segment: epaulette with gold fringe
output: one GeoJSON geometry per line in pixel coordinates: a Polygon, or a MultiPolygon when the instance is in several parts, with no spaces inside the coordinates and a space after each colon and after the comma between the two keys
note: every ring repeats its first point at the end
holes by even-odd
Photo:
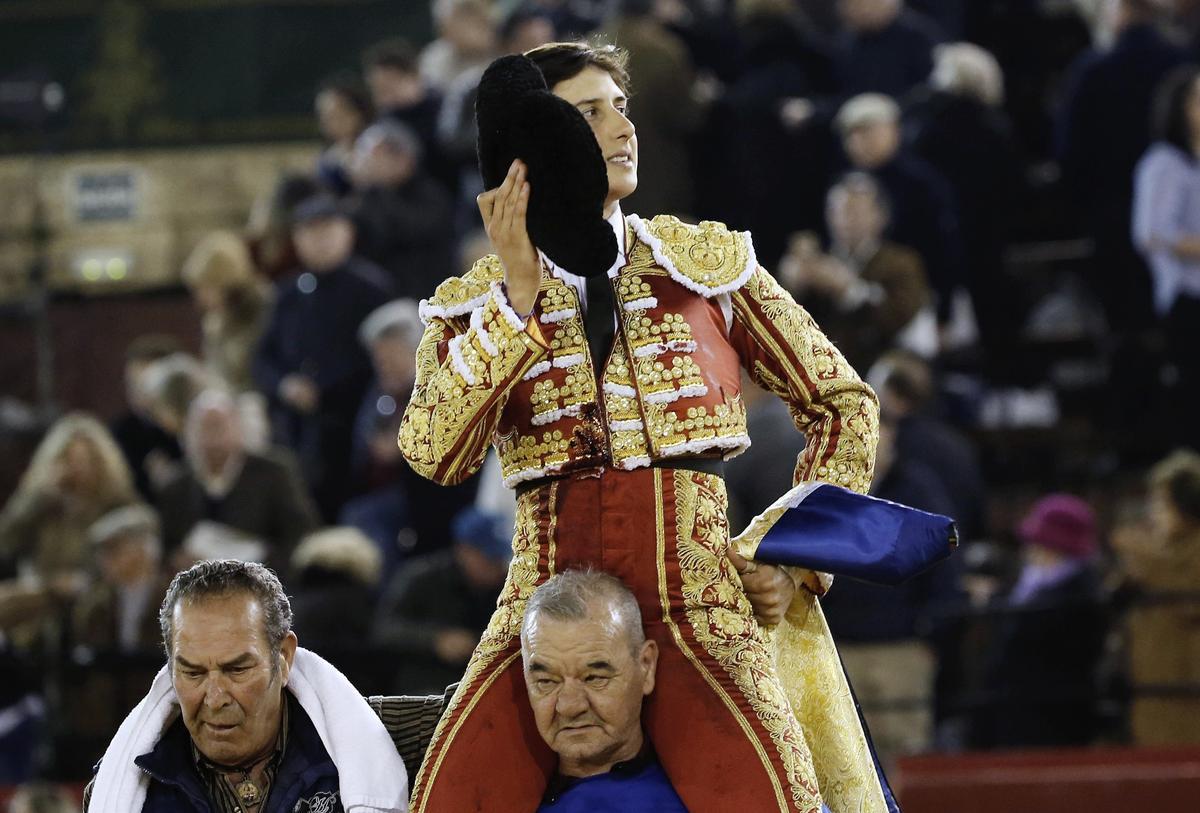
{"type": "Polygon", "coordinates": [[[738,290],[757,269],[757,261],[749,232],[736,232],[719,222],[703,221],[696,225],[687,224],[670,215],[661,215],[647,221],[631,214],[628,219],[638,239],[650,246],[656,261],[680,284],[708,298],[738,290]]]}
{"type": "Polygon", "coordinates": [[[484,303],[490,292],[492,284],[504,279],[504,269],[498,255],[487,255],[476,262],[465,275],[448,278],[438,285],[433,296],[420,302],[419,315],[426,325],[434,318],[445,319],[467,315],[484,303]]]}

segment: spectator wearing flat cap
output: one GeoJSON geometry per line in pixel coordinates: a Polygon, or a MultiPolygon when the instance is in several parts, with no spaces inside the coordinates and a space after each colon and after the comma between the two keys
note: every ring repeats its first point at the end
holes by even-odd
{"type": "Polygon", "coordinates": [[[358,339],[358,328],[369,313],[387,301],[386,277],[377,267],[353,253],[356,227],[337,199],[320,194],[299,204],[294,215],[293,235],[302,265],[298,274],[279,283],[272,313],[256,354],[253,372],[257,386],[268,398],[275,440],[297,452],[304,477],[325,519],[333,522],[347,494],[354,417],[370,377],[370,362],[358,339]]]}
{"type": "Polygon", "coordinates": [[[356,140],[351,167],[353,183],[353,216],[357,229],[357,252],[386,269],[396,295],[417,299],[431,297],[437,284],[450,275],[454,267],[455,251],[451,197],[442,186],[424,171],[421,141],[411,128],[396,120],[383,120],[369,126],[356,140]]]}
{"type": "Polygon", "coordinates": [[[401,455],[395,438],[415,381],[415,352],[424,328],[419,317],[417,303],[410,299],[397,299],[382,306],[371,313],[359,328],[359,341],[370,354],[374,375],[357,414],[353,443],[352,470],[357,495],[344,505],[339,523],[358,528],[376,543],[382,556],[382,583],[386,584],[405,557],[445,548],[448,543],[451,519],[474,499],[475,479],[453,487],[442,487],[416,474],[401,455]]]}
{"type": "Polygon", "coordinates": [[[953,194],[946,179],[926,162],[902,149],[899,106],[892,98],[875,92],[853,97],[838,110],[835,122],[846,155],[854,168],[872,175],[882,186],[891,204],[892,218],[886,235],[894,242],[913,249],[919,254],[935,294],[939,322],[945,324],[949,319],[954,292],[965,284],[961,259],[960,235],[953,194]]]}
{"type": "Polygon", "coordinates": [[[158,621],[158,608],[168,583],[162,569],[162,546],[160,521],[155,511],[145,504],[132,504],[106,513],[89,528],[88,537],[94,552],[99,578],[78,600],[74,612],[73,627],[75,643],[94,649],[109,649],[126,652],[156,648],[161,636],[158,621]]]}
{"type": "Polygon", "coordinates": [[[988,660],[986,686],[990,703],[975,716],[971,738],[974,747],[1025,747],[1085,745],[1097,734],[1096,672],[1108,627],[1095,566],[1098,543],[1094,510],[1080,497],[1056,492],[1037,501],[1016,529],[1025,560],[1014,587],[995,608],[1002,613],[988,660]]]}
{"type": "Polygon", "coordinates": [[[452,530],[453,548],[410,560],[395,576],[382,597],[371,637],[376,645],[396,648],[402,655],[395,688],[407,694],[434,692],[460,677],[495,608],[497,596],[505,578],[511,556],[511,522],[507,516],[470,507],[455,516],[452,530]]]}
{"type": "Polygon", "coordinates": [[[162,566],[162,547],[159,516],[151,507],[138,503],[108,511],[89,527],[88,537],[97,567],[97,578],[77,600],[72,611],[70,641],[78,673],[63,682],[71,688],[62,694],[60,714],[73,723],[54,744],[60,769],[85,773],[117,729],[126,711],[139,701],[146,681],[151,680],[161,664],[161,632],[157,613],[170,582],[162,566]],[[85,667],[101,659],[107,666],[99,670],[85,667]]]}

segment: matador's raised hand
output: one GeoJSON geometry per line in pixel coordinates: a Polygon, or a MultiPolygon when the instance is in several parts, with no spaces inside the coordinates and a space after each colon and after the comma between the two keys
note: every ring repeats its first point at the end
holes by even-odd
{"type": "Polygon", "coordinates": [[[518,159],[513,161],[501,185],[478,196],[477,201],[487,234],[505,269],[505,283],[510,303],[518,313],[525,314],[532,310],[540,282],[540,263],[535,249],[528,235],[526,217],[530,193],[525,164],[518,159]]]}

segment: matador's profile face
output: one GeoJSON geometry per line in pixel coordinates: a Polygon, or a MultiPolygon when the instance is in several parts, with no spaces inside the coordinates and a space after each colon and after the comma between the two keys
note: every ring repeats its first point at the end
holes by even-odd
{"type": "Polygon", "coordinates": [[[637,172],[638,152],[635,127],[628,117],[628,100],[625,94],[607,71],[595,66],[589,66],[575,76],[557,83],[552,89],[553,93],[576,107],[593,130],[606,163],[609,192],[605,202],[606,213],[612,205],[633,193],[637,186],[637,172]]]}

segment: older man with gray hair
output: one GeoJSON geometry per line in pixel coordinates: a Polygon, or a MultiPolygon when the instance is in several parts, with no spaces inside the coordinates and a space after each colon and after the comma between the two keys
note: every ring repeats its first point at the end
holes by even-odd
{"type": "Polygon", "coordinates": [[[277,577],[261,564],[215,559],[175,575],[158,614],[168,662],[155,678],[148,694],[122,723],[85,794],[85,809],[95,813],[153,813],[192,810],[220,813],[400,813],[408,810],[406,758],[414,770],[442,707],[442,698],[363,698],[344,676],[313,652],[299,648],[290,603],[277,577]]]}
{"type": "MultiPolygon", "coordinates": [[[[665,775],[641,722],[642,702],[654,692],[659,653],[656,642],[644,635],[641,610],[633,592],[613,575],[589,569],[564,571],[538,587],[527,601],[521,634],[521,650],[526,686],[538,733],[558,757],[558,767],[548,784],[537,813],[686,813],[686,807],[665,775]]],[[[703,721],[677,720],[677,726],[704,725],[703,721]]],[[[728,779],[714,776],[713,784],[728,779]]]]}
{"type": "Polygon", "coordinates": [[[594,571],[567,570],[535,589],[527,604],[521,635],[521,651],[528,694],[539,734],[558,757],[558,768],[548,785],[539,811],[686,811],[662,769],[641,725],[642,702],[654,690],[658,653],[657,643],[645,637],[638,603],[632,592],[614,576],[594,571]]]}
{"type": "Polygon", "coordinates": [[[883,239],[891,216],[889,203],[878,182],[867,173],[855,172],[842,177],[827,193],[826,216],[830,242],[827,252],[821,250],[817,237],[808,231],[794,236],[788,252],[779,264],[779,278],[800,303],[805,306],[856,369],[867,369],[883,352],[894,346],[903,346],[928,357],[937,350],[938,340],[932,308],[926,307],[930,296],[920,255],[908,248],[883,239]]]}
{"type": "Polygon", "coordinates": [[[188,410],[183,436],[188,467],[162,489],[158,503],[163,522],[164,543],[169,551],[184,548],[193,559],[226,556],[270,562],[278,568],[286,567],[290,554],[302,537],[317,526],[317,515],[290,451],[275,448],[259,453],[248,450],[243,442],[238,404],[228,392],[211,388],[197,395],[188,410]]]}
{"type": "Polygon", "coordinates": [[[946,179],[925,161],[902,148],[900,107],[892,97],[877,93],[866,93],[851,98],[838,111],[834,123],[841,136],[844,150],[854,169],[869,173],[880,183],[892,205],[892,216],[887,236],[897,244],[910,247],[920,255],[936,294],[939,323],[949,322],[954,294],[964,283],[959,225],[952,191],[946,179]]]}

